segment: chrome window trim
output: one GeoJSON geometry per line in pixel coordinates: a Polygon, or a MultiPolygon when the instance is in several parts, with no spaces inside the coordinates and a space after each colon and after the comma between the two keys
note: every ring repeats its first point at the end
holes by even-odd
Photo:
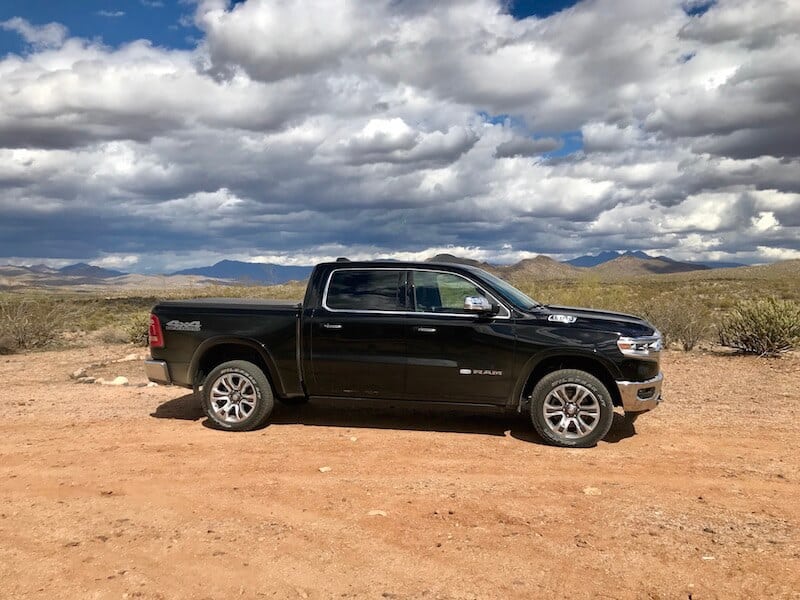
{"type": "Polygon", "coordinates": [[[492,319],[511,320],[511,312],[509,308],[492,294],[486,291],[484,287],[472,279],[459,273],[437,269],[413,268],[379,267],[343,267],[333,269],[328,276],[323,294],[322,307],[329,312],[336,313],[375,314],[398,315],[421,315],[448,316],[475,319],[479,315],[475,314],[430,312],[424,311],[395,311],[352,309],[335,309],[328,306],[327,302],[329,289],[333,275],[340,271],[403,271],[407,273],[416,272],[428,272],[448,274],[463,278],[469,282],[479,290],[483,291],[486,297],[493,299],[506,313],[505,315],[491,315],[492,319]]]}

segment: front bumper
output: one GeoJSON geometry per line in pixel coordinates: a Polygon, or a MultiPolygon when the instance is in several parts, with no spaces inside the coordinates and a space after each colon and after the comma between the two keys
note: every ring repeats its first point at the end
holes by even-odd
{"type": "Polygon", "coordinates": [[[623,409],[627,413],[637,413],[651,410],[657,407],[662,400],[661,393],[663,378],[663,374],[659,373],[656,377],[642,382],[616,381],[622,402],[623,409]]]}
{"type": "Polygon", "coordinates": [[[169,385],[172,383],[169,372],[168,366],[165,361],[155,360],[145,360],[145,371],[147,376],[150,381],[165,385],[169,385]]]}

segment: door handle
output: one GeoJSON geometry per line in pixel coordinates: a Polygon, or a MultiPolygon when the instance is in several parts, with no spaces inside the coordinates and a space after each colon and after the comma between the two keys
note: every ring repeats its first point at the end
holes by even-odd
{"type": "Polygon", "coordinates": [[[434,327],[415,327],[415,331],[419,332],[420,333],[436,333],[437,329],[434,327]]]}
{"type": "Polygon", "coordinates": [[[325,329],[336,330],[342,329],[342,325],[341,324],[329,323],[323,323],[322,325],[325,329]]]}

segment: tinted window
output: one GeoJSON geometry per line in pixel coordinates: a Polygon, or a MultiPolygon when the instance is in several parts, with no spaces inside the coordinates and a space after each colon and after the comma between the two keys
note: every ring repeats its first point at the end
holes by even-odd
{"type": "Polygon", "coordinates": [[[414,272],[414,292],[416,311],[426,312],[464,313],[464,299],[469,296],[487,296],[469,281],[459,276],[451,274],[422,271],[414,272]]]}
{"type": "Polygon", "coordinates": [[[330,281],[326,303],[329,308],[343,310],[367,310],[400,311],[405,310],[405,298],[404,271],[392,270],[341,270],[334,273],[330,281]]]}

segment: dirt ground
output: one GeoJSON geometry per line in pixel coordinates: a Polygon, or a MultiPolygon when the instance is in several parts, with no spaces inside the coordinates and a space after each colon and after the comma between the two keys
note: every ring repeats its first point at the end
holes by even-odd
{"type": "Polygon", "coordinates": [[[139,352],[123,345],[0,357],[0,598],[693,598],[800,598],[800,356],[772,360],[704,354],[666,354],[666,403],[631,428],[618,418],[607,439],[592,450],[565,450],[542,445],[524,418],[382,408],[344,408],[312,403],[301,408],[279,407],[270,426],[256,432],[233,434],[210,429],[185,389],[136,387],[145,381],[140,361],[129,361],[87,369],[95,377],[128,376],[130,387],[74,383],[69,376],[76,369],[139,352]]]}

